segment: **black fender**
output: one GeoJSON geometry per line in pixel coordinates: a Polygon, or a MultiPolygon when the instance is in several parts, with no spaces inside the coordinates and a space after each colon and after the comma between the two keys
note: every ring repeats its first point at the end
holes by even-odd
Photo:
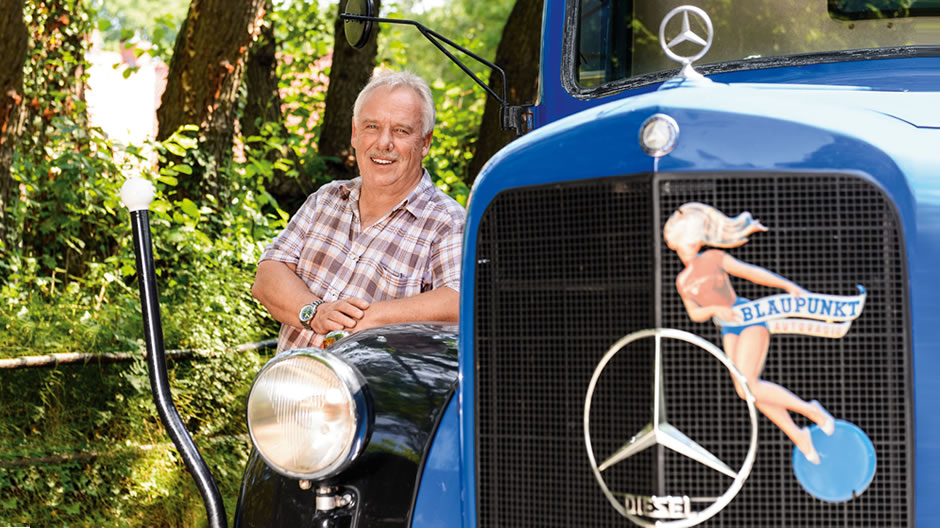
{"type": "Polygon", "coordinates": [[[457,347],[457,326],[429,323],[392,325],[366,330],[338,341],[328,349],[355,367],[364,377],[372,397],[374,418],[370,439],[361,455],[340,473],[305,490],[300,488],[300,481],[282,475],[269,468],[253,449],[246,467],[235,515],[235,526],[239,528],[285,526],[335,526],[404,527],[409,524],[422,467],[439,421],[456,387],[458,362],[457,347]],[[352,506],[319,512],[316,508],[316,490],[322,484],[335,488],[338,495],[347,494],[353,498],[352,506]]]}

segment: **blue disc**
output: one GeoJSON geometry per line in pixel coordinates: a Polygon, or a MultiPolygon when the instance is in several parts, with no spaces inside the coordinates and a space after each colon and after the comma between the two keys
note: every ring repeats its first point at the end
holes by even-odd
{"type": "Polygon", "coordinates": [[[822,461],[818,466],[808,461],[799,449],[794,446],[792,460],[795,476],[804,489],[813,496],[826,502],[845,502],[863,493],[872,481],[876,470],[876,456],[873,444],[867,435],[859,428],[853,424],[842,420],[835,420],[835,431],[830,437],[814,424],[810,429],[813,444],[822,461]]]}

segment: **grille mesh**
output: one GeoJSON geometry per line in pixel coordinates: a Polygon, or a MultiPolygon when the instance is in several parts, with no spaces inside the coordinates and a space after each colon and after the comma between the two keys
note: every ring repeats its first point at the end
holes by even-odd
{"type": "MultiPolygon", "coordinates": [[[[684,202],[697,201],[710,204],[731,215],[750,210],[771,231],[754,235],[747,245],[728,251],[739,259],[764,266],[815,292],[848,295],[861,283],[870,291],[863,313],[843,340],[796,336],[773,336],[762,377],[779,383],[805,399],[818,399],[837,417],[856,423],[873,439],[878,459],[876,478],[864,494],[848,503],[830,504],[813,499],[796,483],[790,462],[792,444],[770,421],[759,416],[759,450],[753,471],[736,499],[705,526],[908,526],[912,524],[910,427],[903,247],[896,216],[886,197],[873,185],[855,176],[827,174],[696,175],[695,179],[645,175],[515,189],[500,194],[483,214],[478,240],[475,321],[478,511],[481,526],[629,526],[606,500],[589,469],[582,431],[583,409],[587,385],[598,361],[615,341],[634,330],[658,326],[686,330],[719,344],[719,333],[711,323],[691,323],[675,289],[675,277],[683,267],[674,253],[660,243],[658,232],[668,215],[684,202]]],[[[670,422],[736,468],[747,450],[747,408],[736,396],[726,370],[702,351],[668,341],[664,347],[665,393],[670,422]]],[[[651,420],[652,342],[614,356],[593,396],[590,437],[599,459],[614,452],[651,420]]],[[[725,490],[730,480],[668,451],[651,449],[603,473],[611,489],[639,494],[713,496],[725,490]],[[657,481],[657,454],[664,455],[665,479],[657,481]]],[[[777,292],[732,278],[738,296],[755,298],[777,292]]]]}

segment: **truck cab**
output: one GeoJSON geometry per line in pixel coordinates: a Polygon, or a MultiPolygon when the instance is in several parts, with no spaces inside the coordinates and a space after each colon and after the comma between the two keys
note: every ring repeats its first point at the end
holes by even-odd
{"type": "MultiPolygon", "coordinates": [[[[940,88],[940,2],[933,0],[699,0],[691,7],[669,0],[544,0],[540,94],[531,110],[533,129],[493,156],[476,179],[469,201],[464,238],[460,325],[397,325],[354,333],[324,350],[301,349],[276,357],[259,373],[249,398],[249,426],[255,448],[245,473],[235,526],[688,526],[930,526],[940,522],[940,468],[937,345],[940,341],[940,88]],[[775,319],[762,350],[738,349],[729,364],[727,325],[692,319],[681,277],[686,267],[663,232],[668,221],[690,204],[706,204],[733,219],[758,219],[763,230],[719,251],[800,285],[807,307],[816,298],[820,311],[775,319]],[[861,431],[863,459],[834,467],[845,444],[825,444],[839,439],[799,413],[789,413],[796,426],[811,431],[822,460],[811,466],[784,431],[766,418],[756,386],[740,381],[738,357],[761,352],[761,378],[826,407],[832,417],[861,431]]],[[[730,281],[739,300],[768,299],[782,290],[733,276],[730,281]]]]}

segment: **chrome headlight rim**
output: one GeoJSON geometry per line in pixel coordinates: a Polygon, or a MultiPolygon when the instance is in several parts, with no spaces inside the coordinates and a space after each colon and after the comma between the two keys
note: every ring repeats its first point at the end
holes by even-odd
{"type": "Polygon", "coordinates": [[[250,389],[246,409],[246,420],[252,445],[265,464],[277,472],[289,478],[318,481],[331,477],[342,471],[360,455],[368,442],[374,422],[372,401],[365,378],[355,367],[337,355],[318,348],[299,348],[287,352],[269,361],[257,374],[250,389]],[[332,463],[320,470],[312,472],[299,472],[290,470],[275,462],[262,450],[253,430],[249,411],[252,397],[259,382],[269,370],[287,361],[295,361],[300,357],[312,359],[325,365],[336,375],[349,395],[355,422],[355,430],[351,441],[344,455],[339,457],[332,463]]]}

